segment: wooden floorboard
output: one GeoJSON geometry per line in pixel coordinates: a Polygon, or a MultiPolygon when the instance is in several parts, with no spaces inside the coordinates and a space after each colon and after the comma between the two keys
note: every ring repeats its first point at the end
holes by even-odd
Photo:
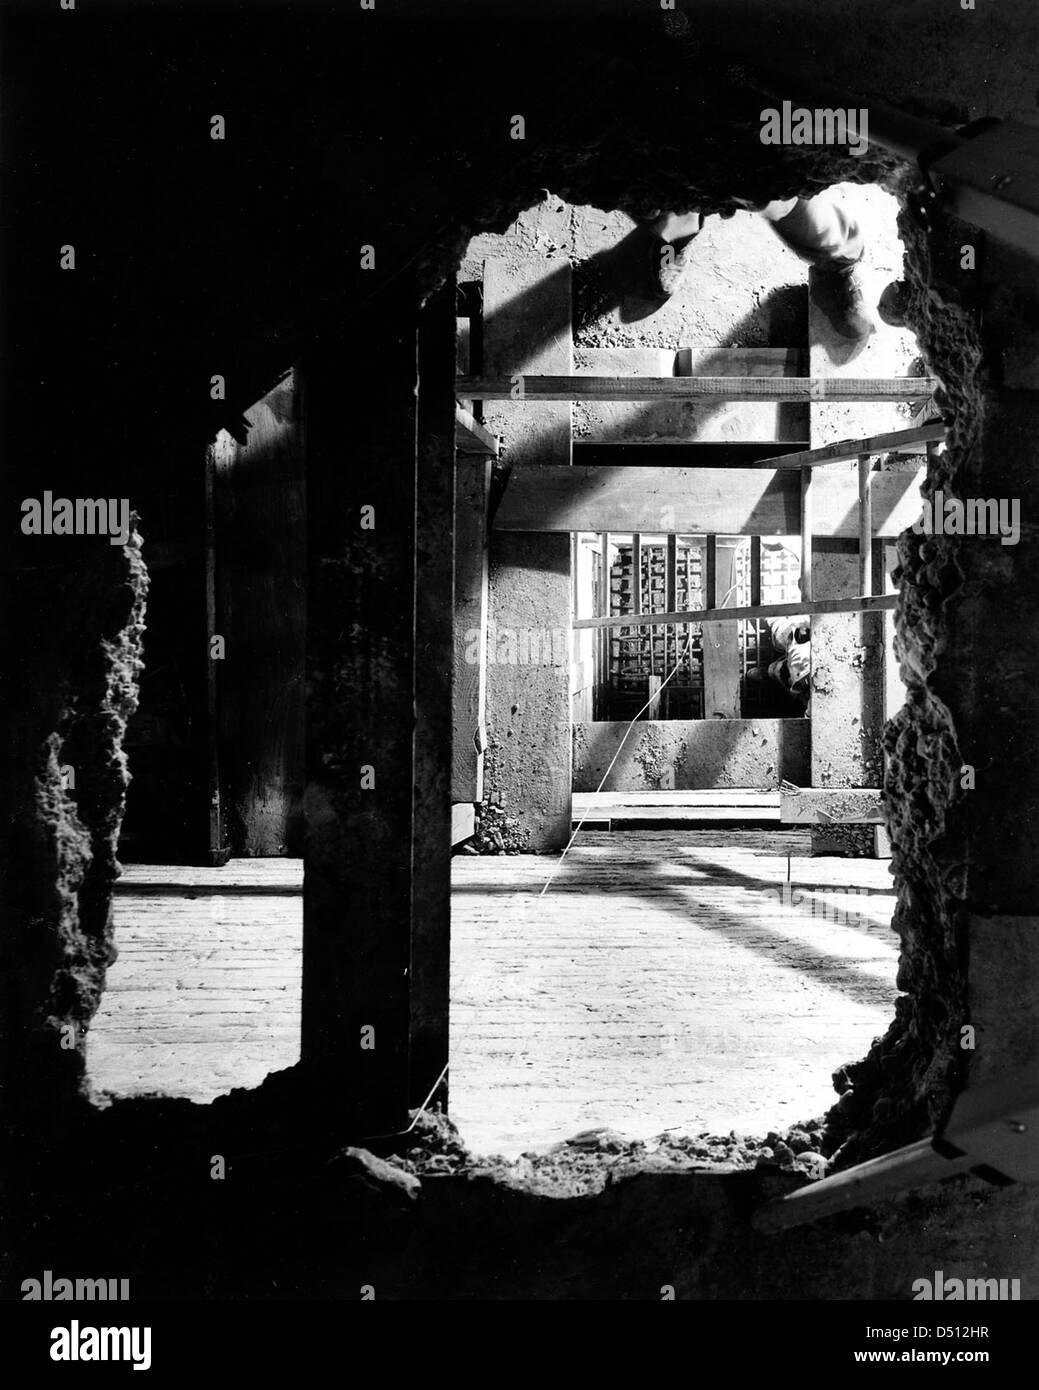
{"type": "Polygon", "coordinates": [[[890,924],[894,901],[886,862],[810,859],[807,833],[703,831],[582,833],[543,896],[538,896],[559,862],[544,855],[454,859],[451,1057],[452,1116],[476,1151],[516,1154],[600,1124],[639,1138],[666,1130],[761,1133],[819,1115],[836,1100],[830,1077],[835,1067],[862,1055],[893,1018],[897,950],[890,924]],[[853,919],[834,923],[833,908],[851,905],[853,919]]]}
{"type": "Polygon", "coordinates": [[[231,860],[225,867],[129,865],[118,882],[112,910],[118,959],[110,969],[100,1009],[93,1021],[87,1041],[87,1074],[95,1089],[124,1097],[156,1092],[206,1102],[234,1088],[257,1086],[269,1073],[295,1064],[300,1054],[302,939],[302,860],[272,859],[231,860]]]}
{"type": "MultiPolygon", "coordinates": [[[[456,856],[453,860],[451,1087],[453,1117],[476,1152],[521,1153],[600,1124],[642,1138],[668,1130],[760,1133],[821,1114],[835,1099],[829,1076],[837,1066],[861,1056],[892,1018],[897,951],[890,923],[894,903],[887,861],[811,858],[809,831],[719,829],[582,833],[567,856],[456,856]],[[843,907],[851,920],[833,921],[834,907],[843,907]]],[[[302,906],[300,861],[234,861],[223,869],[133,866],[113,904],[118,957],[88,1039],[88,1075],[95,1088],[121,1096],[155,1092],[207,1101],[235,1086],[252,1086],[299,1059],[302,906]]]]}

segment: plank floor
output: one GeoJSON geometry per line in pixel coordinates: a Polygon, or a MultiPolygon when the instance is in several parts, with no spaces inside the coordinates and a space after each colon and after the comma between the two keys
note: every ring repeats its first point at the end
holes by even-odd
{"type": "MultiPolygon", "coordinates": [[[[892,1018],[898,945],[889,925],[894,904],[887,861],[809,858],[805,830],[583,832],[563,862],[544,856],[454,857],[450,1109],[466,1141],[479,1153],[517,1154],[597,1125],[644,1138],[668,1130],[759,1133],[820,1114],[835,1100],[829,1076],[837,1066],[862,1055],[892,1018]]],[[[299,1058],[303,865],[281,859],[235,861],[220,869],[136,865],[127,868],[114,897],[117,961],[88,1039],[88,1073],[95,1088],[120,1096],[157,1092],[206,1102],[236,1086],[251,1086],[299,1058]]]]}
{"type": "Polygon", "coordinates": [[[543,896],[538,895],[558,862],[545,857],[454,858],[450,1108],[464,1138],[476,1152],[514,1155],[591,1127],[606,1126],[633,1137],[649,1137],[665,1130],[760,1133],[819,1115],[835,1101],[830,1075],[838,1065],[862,1056],[893,1016],[898,943],[889,926],[895,902],[885,861],[808,858],[804,831],[723,832],[705,831],[582,832],[543,896]],[[848,920],[832,921],[837,906],[848,920]]]}
{"type": "Polygon", "coordinates": [[[155,1092],[207,1102],[233,1088],[257,1086],[268,1073],[293,1065],[300,1056],[302,941],[302,860],[270,859],[235,860],[223,867],[128,865],[116,886],[113,907],[117,960],[109,971],[101,1006],[92,1024],[87,1043],[87,1074],[95,1089],[124,1097],[155,1092]]]}

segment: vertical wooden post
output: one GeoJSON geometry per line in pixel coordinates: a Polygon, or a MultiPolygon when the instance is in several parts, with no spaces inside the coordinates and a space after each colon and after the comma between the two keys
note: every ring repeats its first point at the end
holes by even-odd
{"type": "Polygon", "coordinates": [[[648,682],[646,718],[651,721],[660,719],[660,708],[661,704],[660,689],[663,678],[658,674],[650,674],[648,682]]]}
{"type": "MultiPolygon", "coordinates": [[[[703,626],[704,694],[704,718],[739,718],[739,636],[737,623],[705,622],[703,626]]],[[[707,536],[706,563],[707,602],[710,607],[722,606],[733,582],[734,547],[730,544],[723,548],[720,557],[716,536],[707,536]]]]}
{"type": "Polygon", "coordinates": [[[801,543],[801,598],[809,602],[813,597],[812,586],[813,540],[812,491],[812,468],[802,468],[801,473],[801,494],[800,517],[801,543]]]}
{"type": "Polygon", "coordinates": [[[717,582],[717,538],[713,535],[706,536],[705,555],[705,607],[710,609],[718,607],[717,582]]]}
{"type": "MultiPolygon", "coordinates": [[[[761,537],[756,535],[751,537],[750,546],[750,604],[762,604],[762,554],[761,537]]],[[[764,625],[760,619],[753,621],[755,660],[760,668],[762,665],[762,629],[764,625]]]]}
{"type": "MultiPolygon", "coordinates": [[[[596,633],[598,658],[596,696],[596,719],[609,719],[609,683],[611,640],[614,634],[613,629],[601,629],[596,633]]],[[[600,574],[601,578],[597,616],[606,617],[611,615],[611,597],[609,563],[609,533],[600,533],[600,574]]]]}
{"type": "Polygon", "coordinates": [[[762,604],[761,589],[761,537],[756,535],[751,537],[751,544],[750,548],[751,560],[750,589],[750,604],[755,605],[762,604]]]}
{"type": "Polygon", "coordinates": [[[214,446],[209,446],[205,456],[205,625],[206,647],[203,659],[207,662],[206,684],[206,720],[208,831],[206,862],[212,866],[222,866],[228,862],[230,850],[224,843],[219,756],[218,667],[222,664],[213,658],[211,646],[216,627],[216,581],[215,502],[214,492],[216,465],[214,446]]]}
{"type": "MultiPolygon", "coordinates": [[[[882,676],[880,619],[871,614],[832,614],[813,617],[811,625],[811,699],[810,712],[811,786],[821,789],[875,786],[880,773],[882,676]]],[[[850,597],[862,591],[858,543],[814,536],[810,568],[812,588],[804,598],[850,597]]],[[[852,429],[864,436],[898,427],[897,408],[893,405],[853,408],[854,428],[848,422],[848,410],[818,400],[810,405],[809,443],[816,448],[852,429]]],[[[841,375],[839,344],[817,298],[822,283],[813,274],[809,283],[809,333],[810,375],[818,380],[841,375]]],[[[869,827],[843,826],[839,831],[823,824],[811,829],[813,854],[870,853],[873,837],[869,827]]],[[[880,362],[888,361],[894,340],[881,334],[870,343],[880,362]]],[[[823,465],[822,478],[831,473],[848,474],[848,463],[823,465]]]]}
{"type": "Polygon", "coordinates": [[[871,500],[872,458],[868,455],[860,455],[858,459],[859,515],[859,593],[864,596],[872,594],[872,523],[871,500]]]}
{"type": "MultiPolygon", "coordinates": [[[[452,693],[454,526],[456,486],[455,421],[455,286],[453,276],[426,303],[419,314],[415,561],[413,584],[415,620],[413,834],[411,894],[409,1107],[420,1106],[448,1062],[449,1007],[452,693]]],[[[446,1082],[435,1096],[446,1105],[446,1082]]]]}
{"type": "MultiPolygon", "coordinates": [[[[667,540],[665,611],[678,611],[677,604],[677,536],[669,533],[667,540]]],[[[670,627],[672,656],[666,657],[665,664],[668,668],[665,672],[665,677],[674,666],[678,664],[680,658],[679,643],[679,628],[677,624],[670,627]]],[[[673,698],[674,687],[679,678],[678,674],[665,690],[663,718],[671,718],[675,706],[673,698]]],[[[668,645],[665,638],[665,656],[668,645]]]]}
{"type": "MultiPolygon", "coordinates": [[[[631,613],[634,620],[642,613],[642,549],[640,533],[636,532],[632,534],[631,555],[632,592],[631,597],[631,613]]],[[[635,637],[635,649],[638,653],[639,665],[643,665],[642,644],[647,635],[649,652],[645,663],[648,675],[653,671],[653,628],[644,628],[636,623],[634,627],[635,637]]]]}

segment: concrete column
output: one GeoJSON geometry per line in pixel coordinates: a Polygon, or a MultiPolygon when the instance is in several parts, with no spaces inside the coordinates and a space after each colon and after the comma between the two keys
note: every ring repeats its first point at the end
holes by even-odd
{"type": "MultiPolygon", "coordinates": [[[[533,852],[561,849],[569,836],[572,762],[570,693],[571,547],[570,536],[495,532],[490,541],[486,695],[488,746],[485,758],[485,795],[516,816],[533,852]]],[[[509,247],[507,259],[486,261],[484,271],[484,370],[488,376],[572,373],[570,264],[509,247]]],[[[503,458],[510,471],[534,464],[569,464],[573,453],[570,403],[525,403],[519,399],[487,406],[485,424],[504,439],[503,458]]]]}

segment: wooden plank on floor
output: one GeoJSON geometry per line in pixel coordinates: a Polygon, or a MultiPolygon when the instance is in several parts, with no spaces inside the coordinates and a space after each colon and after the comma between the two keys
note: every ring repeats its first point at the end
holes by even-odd
{"type": "MultiPolygon", "coordinates": [[[[801,475],[799,471],[768,472],[754,469],[664,468],[530,465],[512,472],[494,522],[495,530],[528,532],[653,531],[665,509],[670,518],[669,530],[694,534],[798,536],[801,529],[801,475]]],[[[816,473],[813,483],[815,501],[813,535],[858,541],[858,481],[854,471],[816,473]]],[[[910,527],[923,512],[919,493],[922,471],[877,473],[872,486],[872,534],[891,537],[910,527]]]]}
{"type": "Polygon", "coordinates": [[[473,804],[469,803],[452,805],[451,835],[451,843],[452,847],[471,837],[474,831],[475,819],[475,812],[473,804]]]}

